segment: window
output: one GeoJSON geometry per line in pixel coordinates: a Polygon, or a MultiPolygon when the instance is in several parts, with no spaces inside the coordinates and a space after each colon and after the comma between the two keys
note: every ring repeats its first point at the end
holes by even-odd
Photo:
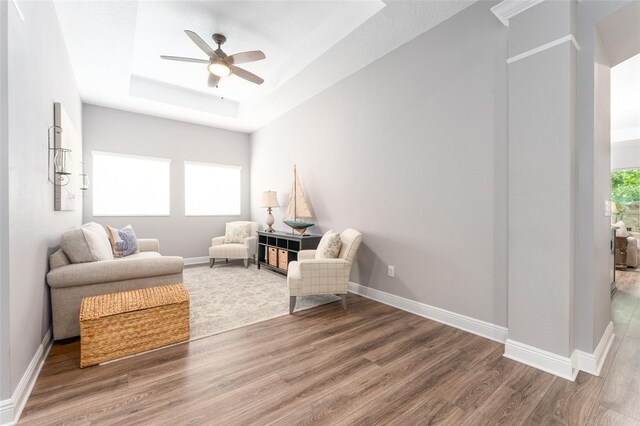
{"type": "Polygon", "coordinates": [[[185,162],[185,215],[189,216],[240,215],[241,211],[241,167],[205,163],[185,162]]]}
{"type": "Polygon", "coordinates": [[[611,199],[614,204],[612,206],[612,223],[619,221],[623,221],[626,227],[631,229],[635,232],[640,231],[640,169],[621,169],[611,171],[611,199]]]}
{"type": "Polygon", "coordinates": [[[93,163],[92,177],[93,183],[93,216],[168,216],[170,212],[170,160],[166,159],[92,151],[93,163]]]}

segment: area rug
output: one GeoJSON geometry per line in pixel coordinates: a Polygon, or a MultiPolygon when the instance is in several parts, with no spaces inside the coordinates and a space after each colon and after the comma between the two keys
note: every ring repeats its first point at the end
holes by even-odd
{"type": "MultiPolygon", "coordinates": [[[[286,277],[271,271],[263,269],[258,270],[254,264],[246,268],[241,264],[233,263],[217,265],[212,268],[206,266],[184,268],[184,282],[190,293],[190,311],[191,341],[288,314],[289,300],[286,277]]],[[[297,297],[296,312],[339,300],[338,296],[330,295],[297,297]]]]}

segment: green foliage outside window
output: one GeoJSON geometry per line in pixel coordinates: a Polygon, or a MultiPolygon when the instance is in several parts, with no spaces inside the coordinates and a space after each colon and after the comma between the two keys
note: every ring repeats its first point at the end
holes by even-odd
{"type": "Polygon", "coordinates": [[[640,202],[640,169],[631,169],[627,170],[612,171],[611,176],[611,198],[613,202],[615,202],[619,212],[618,215],[617,220],[621,220],[623,218],[625,211],[631,204],[640,202]]]}

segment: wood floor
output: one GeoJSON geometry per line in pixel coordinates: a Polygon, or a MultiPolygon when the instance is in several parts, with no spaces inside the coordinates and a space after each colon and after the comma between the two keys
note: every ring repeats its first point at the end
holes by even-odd
{"type": "Polygon", "coordinates": [[[403,425],[446,424],[464,425],[501,424],[510,425],[563,424],[640,424],[640,272],[618,273],[620,288],[611,306],[617,334],[601,378],[581,372],[573,383],[504,358],[501,344],[350,294],[348,312],[344,313],[338,302],[207,338],[105,365],[79,370],[79,342],[54,345],[23,413],[20,424],[176,425],[180,424],[235,425],[351,424],[360,425],[385,424],[403,425]]]}

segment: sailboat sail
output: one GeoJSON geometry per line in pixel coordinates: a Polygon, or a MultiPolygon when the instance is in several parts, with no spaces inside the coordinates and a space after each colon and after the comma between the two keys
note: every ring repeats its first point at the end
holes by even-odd
{"type": "Polygon", "coordinates": [[[289,196],[289,200],[285,217],[284,222],[302,234],[304,234],[306,228],[315,225],[309,221],[313,218],[301,184],[296,172],[295,165],[294,167],[294,178],[289,196]]]}
{"type": "Polygon", "coordinates": [[[294,175],[294,179],[289,196],[289,202],[287,207],[286,218],[289,220],[295,220],[299,218],[306,219],[311,219],[312,215],[307,202],[299,179],[297,175],[294,175]]]}

